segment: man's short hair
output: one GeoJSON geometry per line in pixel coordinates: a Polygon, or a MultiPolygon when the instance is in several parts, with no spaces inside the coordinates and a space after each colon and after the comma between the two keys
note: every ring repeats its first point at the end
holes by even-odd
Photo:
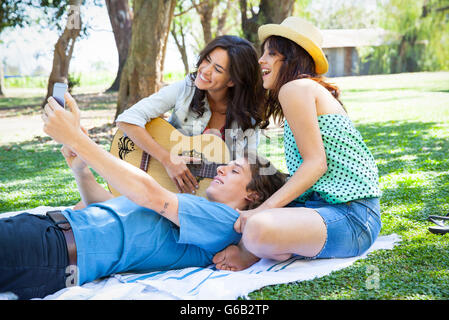
{"type": "Polygon", "coordinates": [[[257,196],[253,198],[253,201],[248,204],[246,210],[253,209],[257,207],[283,186],[287,180],[288,175],[276,169],[272,163],[265,158],[253,152],[245,151],[244,157],[250,165],[251,175],[252,175],[251,180],[246,187],[247,190],[251,190],[256,192],[257,196]]]}

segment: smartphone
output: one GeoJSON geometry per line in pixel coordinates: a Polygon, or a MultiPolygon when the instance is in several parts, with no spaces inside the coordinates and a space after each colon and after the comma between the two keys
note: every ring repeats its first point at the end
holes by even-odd
{"type": "Polygon", "coordinates": [[[52,96],[61,106],[65,108],[65,100],[64,95],[68,88],[67,84],[63,83],[59,83],[58,82],[54,83],[54,84],[52,96]]]}

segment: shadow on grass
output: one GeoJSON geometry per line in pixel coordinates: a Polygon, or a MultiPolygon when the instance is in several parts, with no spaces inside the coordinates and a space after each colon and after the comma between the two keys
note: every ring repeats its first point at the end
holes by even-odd
{"type": "Polygon", "coordinates": [[[0,111],[2,111],[2,117],[11,117],[19,115],[25,115],[32,114],[41,110],[40,106],[41,100],[42,102],[43,97],[29,97],[25,98],[9,97],[0,98],[0,111]]]}
{"type": "Polygon", "coordinates": [[[90,94],[92,93],[82,94],[77,94],[73,96],[82,111],[87,110],[102,110],[111,109],[111,108],[115,109],[117,101],[117,92],[111,93],[98,93],[90,94]]]}
{"type": "Polygon", "coordinates": [[[380,123],[363,124],[357,126],[378,164],[379,178],[386,184],[382,189],[383,194],[381,200],[382,211],[386,213],[385,217],[387,233],[397,233],[405,235],[421,230],[427,230],[427,219],[429,215],[441,215],[449,202],[449,161],[447,161],[447,150],[449,150],[449,140],[444,135],[439,123],[431,122],[419,122],[392,121],[380,123]]]}
{"type": "Polygon", "coordinates": [[[384,176],[396,172],[406,171],[410,172],[423,171],[448,171],[449,169],[447,150],[449,150],[449,138],[436,136],[435,132],[440,129],[438,123],[430,122],[388,121],[357,125],[357,127],[371,151],[374,157],[379,163],[379,175],[384,176]]]}
{"type": "Polygon", "coordinates": [[[40,100],[44,98],[40,97],[26,97],[22,98],[18,97],[1,97],[0,100],[0,109],[2,110],[6,110],[14,108],[25,108],[33,106],[39,104],[40,100]]]}
{"type": "Polygon", "coordinates": [[[0,212],[14,211],[44,205],[56,206],[69,204],[65,198],[68,190],[67,186],[72,182],[71,175],[59,150],[59,146],[47,143],[48,139],[35,139],[18,144],[11,144],[0,148],[0,183],[2,186],[0,190],[0,212]]]}
{"type": "MultiPolygon", "coordinates": [[[[80,199],[74,179],[60,151],[61,145],[50,143],[51,138],[47,137],[36,137],[32,140],[16,144],[12,144],[0,147],[0,213],[4,212],[24,210],[40,206],[68,206],[77,203],[80,199]]],[[[97,176],[99,183],[104,181],[97,176]]]]}

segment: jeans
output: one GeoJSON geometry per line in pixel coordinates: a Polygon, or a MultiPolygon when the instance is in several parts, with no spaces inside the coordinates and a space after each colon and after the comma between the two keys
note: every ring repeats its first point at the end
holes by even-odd
{"type": "Polygon", "coordinates": [[[66,287],[66,269],[68,265],[68,256],[67,247],[63,233],[53,222],[50,218],[46,216],[24,213],[11,217],[0,219],[0,292],[13,292],[19,299],[42,298],[61,289],[66,287]]]}

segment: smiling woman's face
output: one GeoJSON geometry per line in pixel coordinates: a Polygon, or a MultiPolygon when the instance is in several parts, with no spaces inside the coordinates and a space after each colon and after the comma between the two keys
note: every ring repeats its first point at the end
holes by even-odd
{"type": "Polygon", "coordinates": [[[235,207],[241,205],[245,206],[246,202],[245,198],[248,194],[247,185],[251,182],[252,176],[250,166],[245,158],[241,158],[231,161],[228,165],[217,167],[217,174],[209,186],[206,190],[206,194],[209,200],[226,204],[235,207]]]}
{"type": "Polygon", "coordinates": [[[199,66],[195,82],[196,87],[201,90],[212,91],[219,91],[227,88],[233,86],[233,83],[230,78],[229,69],[229,57],[227,51],[221,48],[215,48],[210,54],[205,57],[199,66]]]}
{"type": "Polygon", "coordinates": [[[278,77],[279,71],[282,65],[283,58],[284,58],[281,54],[274,50],[269,48],[268,40],[264,45],[264,51],[262,55],[259,60],[259,64],[261,68],[262,75],[263,81],[263,87],[268,90],[274,88],[278,77]]]}

